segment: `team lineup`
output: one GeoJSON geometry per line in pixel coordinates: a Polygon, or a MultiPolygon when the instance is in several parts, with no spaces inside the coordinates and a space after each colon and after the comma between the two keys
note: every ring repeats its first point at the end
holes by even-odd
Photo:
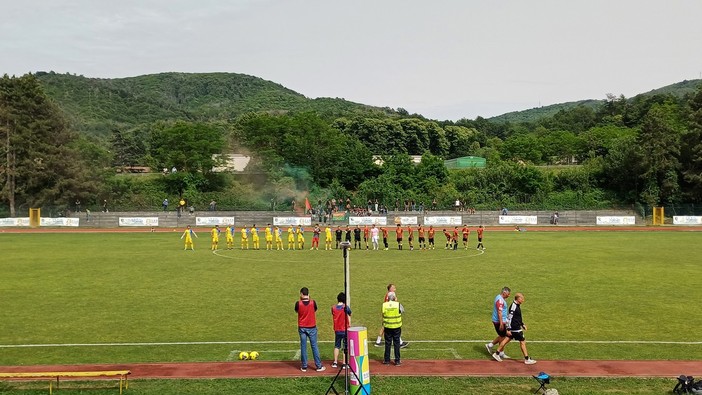
{"type": "MultiPolygon", "coordinates": [[[[324,230],[317,223],[312,230],[312,238],[310,250],[319,250],[320,236],[324,232],[324,238],[325,250],[339,249],[342,241],[352,243],[352,249],[381,250],[389,250],[389,228],[385,226],[377,228],[375,224],[361,228],[357,225],[352,229],[348,224],[343,230],[338,224],[333,233],[331,226],[325,226],[324,230]]],[[[437,230],[431,224],[428,228],[420,225],[415,228],[410,225],[403,226],[398,224],[394,231],[398,250],[403,250],[403,243],[407,234],[407,245],[410,251],[415,250],[415,232],[417,237],[417,249],[422,251],[436,249],[435,238],[437,230]]],[[[232,224],[224,227],[226,250],[235,250],[235,237],[238,232],[240,239],[240,250],[261,250],[260,231],[254,223],[251,227],[244,226],[237,230],[232,224]]],[[[460,230],[458,226],[440,229],[445,238],[444,250],[458,250],[461,240],[464,251],[469,249],[470,228],[465,224],[460,230]]],[[[273,226],[269,223],[261,230],[264,234],[265,250],[286,250],[283,240],[283,226],[273,226]]],[[[305,250],[305,229],[300,225],[287,227],[287,250],[305,250]]],[[[194,239],[199,237],[189,224],[180,238],[184,241],[184,250],[194,250],[194,239]]],[[[213,252],[219,250],[219,241],[222,229],[216,224],[210,231],[211,243],[210,248],[213,252]]],[[[483,242],[484,227],[481,225],[476,229],[477,241],[476,249],[481,250],[485,249],[483,242]]]]}

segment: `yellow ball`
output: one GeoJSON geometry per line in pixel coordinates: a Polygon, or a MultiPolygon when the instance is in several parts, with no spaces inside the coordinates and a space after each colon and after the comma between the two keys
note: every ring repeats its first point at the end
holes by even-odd
{"type": "Polygon", "coordinates": [[[238,356],[240,360],[245,360],[249,359],[249,355],[247,352],[241,351],[238,356]]]}
{"type": "Polygon", "coordinates": [[[254,360],[256,360],[259,356],[260,354],[256,351],[251,351],[249,354],[249,359],[254,360]]]}

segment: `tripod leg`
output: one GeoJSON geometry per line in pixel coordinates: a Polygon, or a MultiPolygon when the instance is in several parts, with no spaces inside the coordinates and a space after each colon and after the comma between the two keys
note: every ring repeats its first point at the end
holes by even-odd
{"type": "Polygon", "coordinates": [[[330,385],[330,386],[325,393],[325,395],[327,395],[331,392],[332,392],[336,395],[339,395],[339,392],[335,389],[334,384],[339,377],[341,373],[342,369],[340,369],[337,373],[330,385]]]}

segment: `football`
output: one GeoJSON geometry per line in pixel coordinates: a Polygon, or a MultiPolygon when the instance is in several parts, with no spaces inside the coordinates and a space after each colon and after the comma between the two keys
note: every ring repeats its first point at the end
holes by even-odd
{"type": "Polygon", "coordinates": [[[255,360],[261,355],[256,351],[251,351],[249,354],[249,359],[254,360],[255,360]]]}
{"type": "Polygon", "coordinates": [[[249,359],[249,354],[247,352],[243,351],[241,352],[240,352],[238,356],[240,360],[245,360],[249,359]]]}

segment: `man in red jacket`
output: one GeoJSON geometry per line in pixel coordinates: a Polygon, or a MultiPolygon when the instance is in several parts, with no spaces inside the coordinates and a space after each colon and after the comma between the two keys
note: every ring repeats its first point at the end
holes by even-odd
{"type": "Polygon", "coordinates": [[[300,291],[300,300],[295,303],[295,310],[298,315],[298,330],[300,338],[301,356],[301,371],[306,372],[308,367],[307,360],[307,339],[309,338],[314,360],[316,367],[316,371],[320,372],[326,370],[321,361],[319,354],[317,339],[316,312],[318,308],[316,302],[309,297],[309,291],[307,287],[303,287],[300,291]]]}

